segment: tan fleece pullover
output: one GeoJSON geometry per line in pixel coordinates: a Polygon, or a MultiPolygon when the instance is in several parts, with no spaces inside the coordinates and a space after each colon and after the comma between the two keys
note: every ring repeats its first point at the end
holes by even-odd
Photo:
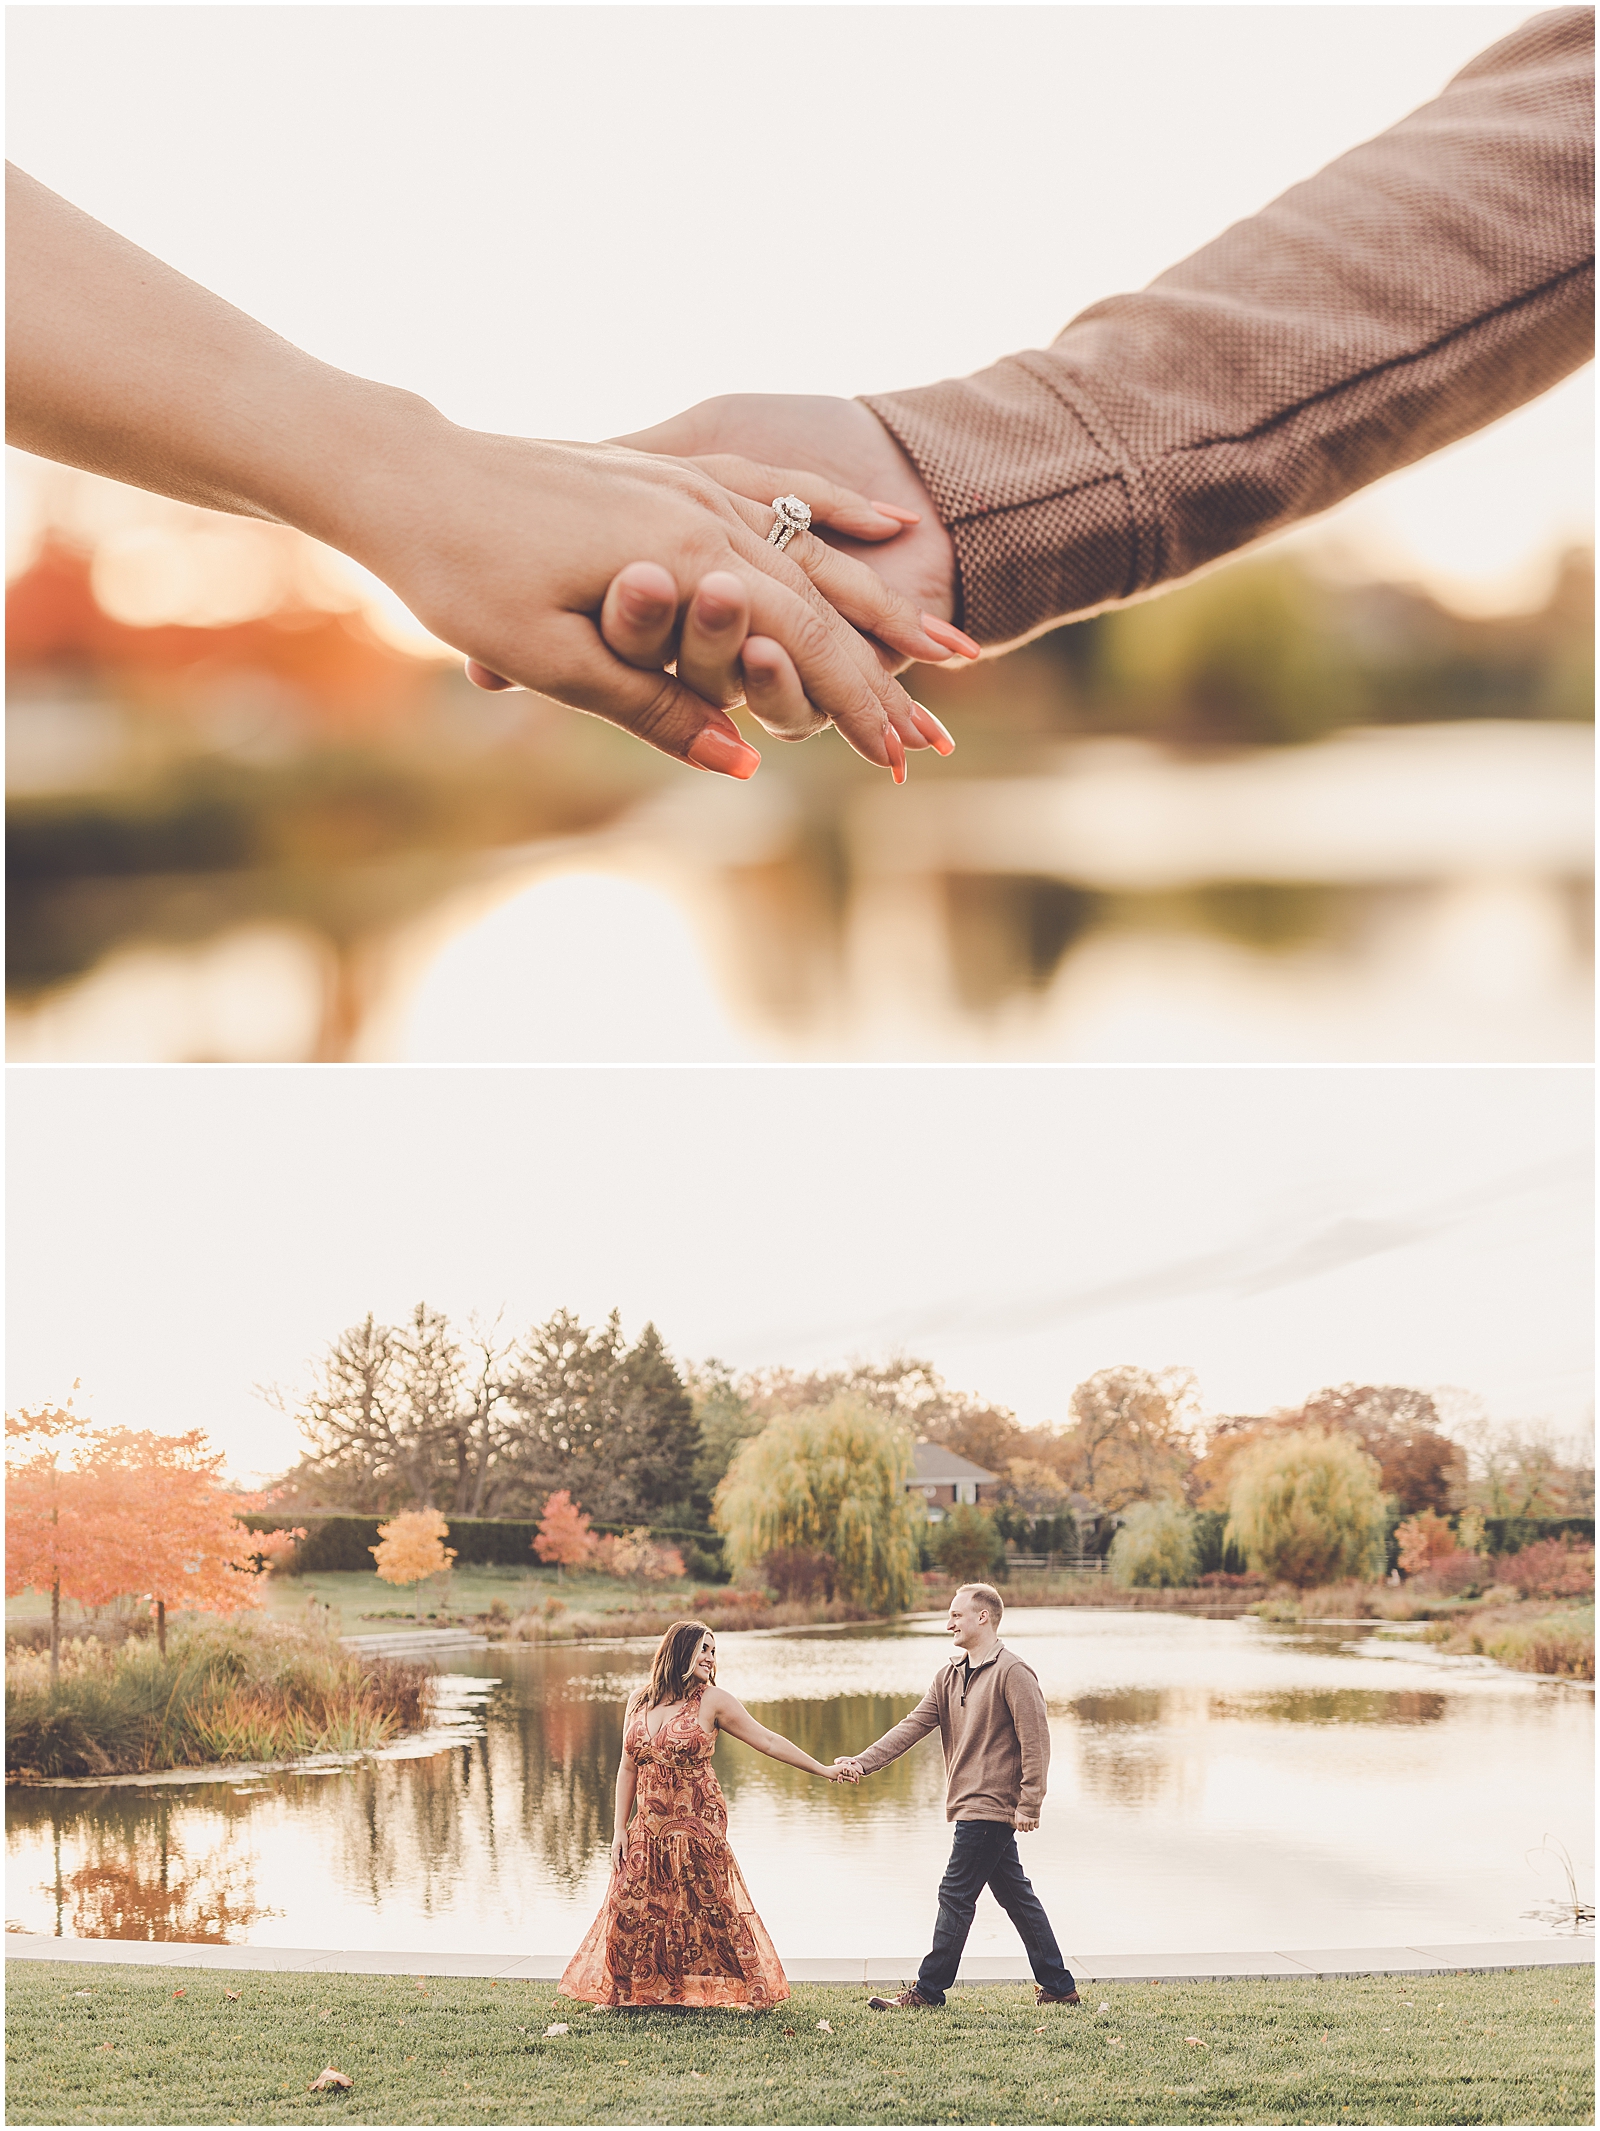
{"type": "Polygon", "coordinates": [[[1547,389],[1593,354],[1594,19],[1587,7],[1536,16],[1468,64],[1432,103],[1350,152],[1135,293],[1114,296],[1083,311],[1048,348],[1012,355],[969,378],[864,398],[916,464],[955,543],[958,622],[991,650],[1178,579],[1474,431],[1547,389]]]}
{"type": "Polygon", "coordinates": [[[947,1774],[946,1819],[1013,1822],[1018,1815],[1037,1821],[1045,1793],[1050,1751],[1046,1706],[1037,1678],[1030,1667],[1002,1644],[994,1657],[969,1671],[964,1651],[944,1666],[915,1710],[856,1759],[869,1775],[901,1755],[937,1726],[942,1740],[947,1774]]]}

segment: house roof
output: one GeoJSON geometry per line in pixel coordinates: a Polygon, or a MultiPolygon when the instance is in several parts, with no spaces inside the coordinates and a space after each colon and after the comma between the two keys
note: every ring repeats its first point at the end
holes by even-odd
{"type": "Polygon", "coordinates": [[[946,1485],[962,1482],[993,1483],[998,1476],[939,1444],[919,1441],[913,1445],[913,1472],[911,1484],[928,1485],[946,1485]]]}

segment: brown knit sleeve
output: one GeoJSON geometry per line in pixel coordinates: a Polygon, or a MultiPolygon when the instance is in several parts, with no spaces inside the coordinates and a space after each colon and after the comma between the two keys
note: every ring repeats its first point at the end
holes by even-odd
{"type": "Polygon", "coordinates": [[[855,1758],[859,1763],[864,1774],[872,1774],[907,1751],[939,1725],[939,1705],[934,1691],[930,1689],[910,1714],[855,1758]]]}
{"type": "Polygon", "coordinates": [[[1038,1679],[1031,1669],[1020,1661],[1008,1667],[1003,1682],[1005,1698],[1012,1715],[1020,1749],[1020,1783],[1016,1815],[1032,1820],[1038,1819],[1046,1790],[1050,1757],[1050,1743],[1047,1708],[1038,1679]]]}
{"type": "Polygon", "coordinates": [[[1590,357],[1593,345],[1593,14],[1587,8],[1539,15],[1469,64],[1435,100],[1231,229],[1137,294],[1112,297],[1079,314],[1049,349],[1013,355],[970,378],[865,398],[917,465],[954,540],[959,574],[958,621],[990,649],[1138,595],[1327,507],[1358,488],[1473,431],[1545,390],[1590,357]]]}

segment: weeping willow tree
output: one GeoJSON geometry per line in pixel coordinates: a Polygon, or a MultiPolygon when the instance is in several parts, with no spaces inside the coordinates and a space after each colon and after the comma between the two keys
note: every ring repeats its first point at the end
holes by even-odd
{"type": "Polygon", "coordinates": [[[1253,1570],[1302,1587],[1351,1578],[1381,1577],[1385,1558],[1385,1512],[1378,1464],[1350,1439],[1313,1428],[1259,1441],[1234,1467],[1226,1537],[1241,1549],[1253,1570]]]}
{"type": "Polygon", "coordinates": [[[741,1448],[715,1494],[714,1519],[736,1568],[757,1564],[779,1548],[823,1552],[833,1561],[835,1588],[840,1598],[881,1611],[900,1610],[910,1603],[923,1507],[905,1488],[913,1466],[911,1434],[875,1405],[842,1395],[821,1407],[799,1409],[774,1421],[741,1448]]]}

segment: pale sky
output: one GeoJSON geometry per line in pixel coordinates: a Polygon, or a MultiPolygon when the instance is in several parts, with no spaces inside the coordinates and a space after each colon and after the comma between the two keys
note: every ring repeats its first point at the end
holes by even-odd
{"type": "MultiPolygon", "coordinates": [[[[1147,280],[1327,161],[1431,97],[1461,64],[1538,10],[1516,6],[421,6],[21,6],[8,11],[8,154],[48,185],[326,360],[421,391],[457,421],[511,432],[592,438],[632,429],[720,390],[858,392],[930,382],[1048,340],[1084,305],[1147,280]]],[[[1495,429],[1367,493],[1321,523],[1373,570],[1423,575],[1467,604],[1528,601],[1553,547],[1592,535],[1593,404],[1588,372],[1495,429]]],[[[11,455],[19,527],[38,509],[37,464],[11,455]]]]}
{"type": "Polygon", "coordinates": [[[461,1319],[474,1310],[524,1326],[565,1304],[591,1323],[617,1305],[630,1336],[652,1317],[677,1357],[810,1366],[907,1349],[929,1356],[953,1383],[1011,1405],[1028,1424],[1065,1420],[1073,1384],[1108,1364],[1194,1366],[1210,1411],[1259,1411],[1348,1379],[1468,1389],[1500,1420],[1544,1418],[1565,1434],[1584,1427],[1590,1408],[1592,1073],[1578,1068],[1075,1069],[759,1068],[210,1068],[12,1068],[9,1073],[9,1404],[61,1398],[77,1376],[98,1420],[166,1430],[206,1427],[241,1477],[290,1464],[299,1449],[291,1426],[252,1395],[256,1384],[305,1382],[311,1356],[365,1311],[395,1319],[421,1298],[461,1319]]]}

